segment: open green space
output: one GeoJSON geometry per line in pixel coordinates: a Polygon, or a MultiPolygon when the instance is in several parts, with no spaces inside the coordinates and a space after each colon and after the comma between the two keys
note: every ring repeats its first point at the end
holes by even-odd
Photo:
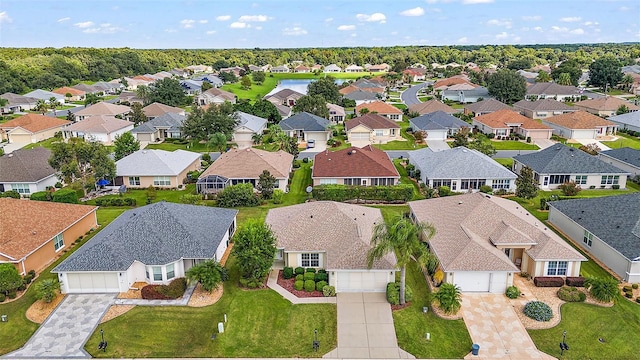
{"type": "Polygon", "coordinates": [[[636,137],[629,136],[628,134],[620,133],[620,132],[615,135],[619,138],[614,141],[601,141],[602,144],[614,149],[625,147],[627,147],[640,150],[640,139],[636,137]]]}
{"type": "Polygon", "coordinates": [[[191,151],[196,152],[208,152],[212,151],[206,144],[198,142],[193,141],[186,144],[182,144],[182,143],[166,141],[158,144],[150,144],[145,147],[147,149],[154,150],[158,150],[173,151],[178,149],[191,151]]]}
{"type": "Polygon", "coordinates": [[[527,143],[523,141],[502,140],[498,141],[492,140],[491,143],[496,150],[537,150],[540,148],[536,145],[531,143],[527,143]]]}

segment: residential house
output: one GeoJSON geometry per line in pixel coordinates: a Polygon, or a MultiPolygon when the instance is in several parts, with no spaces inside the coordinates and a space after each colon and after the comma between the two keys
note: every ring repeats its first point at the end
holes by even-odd
{"type": "Polygon", "coordinates": [[[116,118],[112,116],[101,115],[90,117],[72,124],[64,128],[63,133],[66,139],[73,137],[83,138],[87,141],[95,141],[103,143],[105,145],[111,145],[116,138],[126,132],[131,131],[134,127],[134,123],[129,121],[116,118]]]}
{"type": "Polygon", "coordinates": [[[192,66],[187,66],[184,70],[189,73],[191,74],[206,73],[211,73],[213,70],[212,66],[202,65],[190,65],[192,66]]]}
{"type": "Polygon", "coordinates": [[[293,71],[295,73],[307,73],[311,72],[311,69],[308,67],[304,65],[299,65],[295,67],[293,71]]]}
{"type": "Polygon", "coordinates": [[[493,98],[491,98],[480,101],[470,104],[464,106],[464,114],[476,116],[480,116],[504,109],[511,110],[513,109],[511,107],[493,98]]]}
{"type": "Polygon", "coordinates": [[[463,75],[457,75],[448,78],[437,80],[432,86],[434,91],[457,90],[471,90],[480,86],[470,82],[467,76],[463,75]]]}
{"type": "Polygon", "coordinates": [[[338,66],[335,64],[331,64],[329,65],[324,67],[324,73],[337,73],[342,72],[342,69],[338,66]]]}
{"type": "Polygon", "coordinates": [[[610,96],[606,96],[601,98],[584,100],[574,103],[574,107],[579,110],[583,110],[592,114],[604,117],[615,116],[618,109],[622,106],[626,106],[630,112],[634,112],[640,110],[640,107],[637,106],[625,100],[610,96]]]}
{"type": "Polygon", "coordinates": [[[387,186],[396,185],[400,179],[400,175],[389,157],[385,152],[370,145],[367,145],[361,148],[352,146],[348,148],[336,151],[330,151],[326,150],[315,155],[312,173],[313,185],[335,184],[344,185],[373,186],[387,186]]]}
{"type": "Polygon", "coordinates": [[[291,116],[292,114],[292,108],[288,106],[280,104],[274,104],[280,115],[282,119],[285,119],[291,116]]]}
{"type": "Polygon", "coordinates": [[[190,268],[206,260],[221,261],[235,232],[237,210],[182,204],[171,203],[163,201],[126,211],[103,229],[70,256],[52,270],[58,277],[62,293],[114,293],[127,292],[134,283],[141,282],[152,284],[167,284],[176,278],[182,278],[190,268]]]}
{"type": "Polygon", "coordinates": [[[156,117],[151,120],[142,123],[132,129],[131,132],[138,141],[146,146],[146,144],[157,142],[158,143],[163,141],[167,138],[181,138],[181,128],[186,116],[170,112],[163,115],[156,117]]]}
{"type": "Polygon", "coordinates": [[[58,181],[55,170],[49,165],[48,161],[51,156],[51,151],[42,147],[38,147],[30,150],[22,149],[15,150],[11,153],[0,156],[0,192],[9,191],[14,190],[26,197],[30,196],[33,192],[44,191],[49,187],[53,187],[58,181]]]}
{"type": "Polygon", "coordinates": [[[107,82],[103,81],[95,82],[92,86],[98,89],[105,94],[113,95],[124,89],[124,87],[122,84],[118,83],[107,82]]]}
{"type": "Polygon", "coordinates": [[[582,111],[577,111],[542,119],[542,123],[552,128],[555,135],[569,139],[596,139],[599,137],[615,134],[617,131],[617,124],[613,122],[604,119],[598,116],[582,111]]]}
{"type": "Polygon", "coordinates": [[[84,91],[79,90],[69,87],[60,87],[62,88],[54,89],[52,92],[62,95],[68,100],[66,101],[84,101],[86,94],[84,91]]]}
{"type": "Polygon", "coordinates": [[[582,95],[582,91],[574,86],[560,85],[553,82],[539,82],[527,87],[525,98],[534,100],[541,99],[546,99],[548,98],[562,101],[566,99],[570,100],[574,100],[578,98],[582,95]]]}
{"type": "Polygon", "coordinates": [[[405,82],[413,82],[422,81],[426,80],[426,68],[421,68],[411,67],[413,68],[408,68],[401,73],[403,73],[403,77],[405,80],[405,82]]]}
{"type": "Polygon", "coordinates": [[[396,122],[378,114],[370,113],[354,118],[345,122],[345,130],[347,134],[347,141],[354,146],[360,147],[372,144],[385,144],[390,141],[405,141],[400,132],[401,128],[396,122]]]}
{"type": "Polygon", "coordinates": [[[427,101],[416,104],[410,105],[408,108],[410,113],[417,113],[423,115],[438,111],[442,111],[449,114],[454,114],[458,112],[457,110],[447,105],[436,99],[432,99],[427,101]]]}
{"type": "Polygon", "coordinates": [[[215,75],[210,74],[207,74],[203,75],[192,78],[192,80],[206,82],[210,84],[215,88],[219,88],[223,86],[224,84],[223,80],[217,76],[215,75]]]}
{"type": "Polygon", "coordinates": [[[220,157],[200,175],[197,184],[197,191],[201,194],[215,193],[224,189],[225,187],[242,183],[251,183],[255,188],[259,180],[260,175],[266,170],[276,179],[275,188],[286,192],[294,156],[282,150],[275,152],[266,151],[250,147],[246,149],[235,149],[222,153],[220,157]]]}
{"type": "Polygon", "coordinates": [[[127,118],[129,113],[131,112],[131,108],[127,106],[108,103],[108,102],[101,101],[95,104],[89,106],[79,111],[74,114],[77,121],[81,121],[87,118],[95,116],[109,116],[116,117],[127,118]]]}
{"type": "Polygon", "coordinates": [[[373,92],[378,94],[382,97],[385,97],[386,86],[389,84],[386,81],[379,77],[369,79],[359,79],[349,85],[359,89],[365,91],[373,92]]]}
{"type": "Polygon", "coordinates": [[[327,140],[331,137],[331,129],[328,128],[332,123],[328,120],[306,112],[299,112],[281,121],[279,125],[288,136],[296,138],[300,144],[305,143],[309,144],[309,140],[313,140],[315,143],[315,148],[317,151],[321,151],[325,149],[327,140]]]}
{"type": "Polygon", "coordinates": [[[353,64],[351,65],[350,65],[345,68],[345,72],[350,73],[364,72],[364,68],[360,66],[353,64]]]}
{"type": "Polygon", "coordinates": [[[458,147],[436,152],[427,147],[409,152],[409,161],[419,172],[419,177],[422,182],[431,188],[436,189],[442,186],[447,186],[451,191],[460,193],[477,191],[483,186],[490,186],[494,191],[501,190],[512,192],[516,189],[515,181],[517,176],[512,172],[483,153],[463,147],[458,147]]]}
{"type": "Polygon", "coordinates": [[[466,103],[472,103],[480,101],[484,99],[490,98],[490,96],[487,88],[480,86],[476,87],[472,89],[466,89],[467,85],[461,85],[460,88],[453,86],[448,89],[441,92],[441,97],[442,101],[448,100],[457,102],[465,104],[466,103]]]}
{"type": "Polygon", "coordinates": [[[0,139],[9,143],[21,143],[25,144],[32,143],[36,143],[54,137],[56,133],[62,131],[63,127],[72,123],[69,121],[37,114],[27,114],[0,124],[0,139]]]}
{"type": "Polygon", "coordinates": [[[359,105],[373,102],[379,100],[379,95],[374,92],[365,91],[361,90],[357,90],[343,95],[344,98],[355,101],[356,105],[359,105]]]}
{"type": "Polygon", "coordinates": [[[329,103],[327,103],[327,107],[329,111],[329,119],[332,123],[336,124],[341,123],[345,120],[346,116],[346,113],[344,107],[335,104],[329,103]]]}
{"type": "Polygon", "coordinates": [[[205,91],[201,94],[196,97],[197,103],[202,106],[202,105],[215,104],[221,104],[225,102],[229,102],[235,105],[236,101],[236,95],[230,92],[214,87],[205,91]]]}
{"type": "Polygon", "coordinates": [[[81,91],[85,92],[85,94],[96,94],[103,91],[101,90],[103,89],[94,86],[92,85],[88,85],[83,83],[79,83],[79,84],[72,86],[71,88],[81,91]]]}
{"type": "Polygon", "coordinates": [[[539,73],[535,72],[531,72],[524,70],[517,70],[516,73],[523,77],[527,83],[528,84],[535,84],[536,80],[539,75],[539,73]]]}
{"type": "Polygon", "coordinates": [[[286,65],[279,65],[281,66],[276,66],[271,68],[271,73],[289,73],[290,71],[289,67],[286,65]]]}
{"type": "Polygon", "coordinates": [[[236,143],[240,149],[251,147],[253,144],[253,137],[256,133],[262,135],[267,127],[268,121],[267,119],[243,112],[237,112],[238,120],[239,121],[233,132],[232,141],[236,143]]]}
{"type": "Polygon", "coordinates": [[[429,247],[439,261],[439,268],[444,274],[444,282],[455,284],[464,293],[471,292],[503,294],[509,286],[513,285],[513,278],[518,272],[526,273],[533,277],[546,276],[560,277],[580,275],[581,262],[588,260],[536,218],[532,216],[517,202],[480,193],[475,193],[449,197],[445,197],[409,202],[411,217],[414,221],[431,223],[438,231],[429,241],[429,247]]]}
{"type": "Polygon", "coordinates": [[[326,269],[329,276],[329,285],[334,286],[337,293],[350,292],[385,292],[388,283],[395,281],[396,269],[396,259],[392,251],[369,266],[367,262],[367,255],[371,247],[371,239],[375,225],[384,222],[379,209],[350,204],[326,201],[316,201],[291,206],[269,209],[265,222],[272,230],[276,238],[276,246],[277,250],[274,265],[282,266],[326,269]]]}
{"type": "Polygon", "coordinates": [[[25,275],[31,270],[39,272],[43,270],[56,259],[77,240],[93,229],[97,228],[96,206],[92,206],[42,201],[30,201],[7,198],[0,198],[0,263],[9,263],[14,264],[20,274],[25,275]]]}
{"type": "Polygon", "coordinates": [[[266,72],[267,70],[262,67],[251,64],[247,66],[250,72],[266,72]]]}
{"type": "Polygon", "coordinates": [[[189,79],[185,79],[180,81],[180,85],[187,95],[192,95],[196,96],[202,93],[202,85],[203,81],[198,81],[189,79]]]}
{"type": "Polygon", "coordinates": [[[142,110],[145,115],[149,120],[153,120],[155,118],[163,115],[167,113],[172,113],[184,116],[186,116],[186,112],[184,109],[163,104],[161,103],[155,102],[151,104],[146,106],[142,110]]]}
{"type": "Polygon", "coordinates": [[[286,88],[265,96],[264,99],[267,100],[275,105],[283,105],[293,107],[298,99],[305,95],[301,93],[291,89],[286,88]]]}
{"type": "Polygon", "coordinates": [[[623,195],[563,200],[549,203],[549,222],[568,237],[576,244],[615,273],[622,280],[629,283],[640,283],[640,218],[640,192],[623,195]]]}
{"type": "Polygon", "coordinates": [[[621,129],[633,131],[640,132],[640,111],[633,111],[628,113],[609,117],[608,120],[614,123],[621,129]]]}
{"type": "Polygon", "coordinates": [[[445,140],[452,137],[463,128],[470,128],[470,125],[464,121],[456,117],[441,111],[436,111],[423,115],[409,119],[410,126],[414,132],[421,131],[426,132],[425,140],[445,140]]]}
{"type": "Polygon", "coordinates": [[[135,92],[124,91],[119,94],[117,99],[118,103],[122,104],[125,103],[129,103],[130,105],[134,103],[138,103],[142,105],[144,104],[144,101],[138,97],[136,92],[135,92]]]}
{"type": "Polygon", "coordinates": [[[376,113],[380,115],[384,116],[391,120],[398,122],[398,121],[402,121],[403,112],[395,106],[388,104],[382,101],[374,101],[369,103],[364,103],[356,106],[355,111],[356,115],[359,116],[363,115],[363,109],[367,109],[368,113],[376,113]]]}
{"type": "Polygon", "coordinates": [[[508,109],[504,109],[494,112],[473,118],[472,123],[473,127],[485,134],[493,134],[497,137],[508,137],[512,134],[516,134],[525,138],[531,138],[532,140],[543,139],[550,139],[553,132],[553,128],[544,124],[524,116],[517,112],[508,109]]]}
{"type": "Polygon", "coordinates": [[[0,94],[0,98],[7,100],[7,104],[0,108],[0,112],[3,114],[26,111],[35,109],[37,105],[38,99],[34,98],[7,92],[1,95],[0,94]]]}
{"type": "Polygon", "coordinates": [[[168,188],[170,189],[181,188],[187,178],[187,173],[200,169],[201,154],[183,150],[175,150],[171,152],[163,150],[151,150],[141,149],[117,161],[116,162],[116,174],[115,185],[124,185],[130,188],[147,188],[151,186],[159,188],[168,188]]]}
{"type": "Polygon", "coordinates": [[[598,156],[601,160],[629,173],[631,178],[640,176],[640,150],[627,147],[613,149],[599,152],[598,156]]]}
{"type": "Polygon", "coordinates": [[[234,67],[222,68],[218,71],[221,73],[223,72],[232,73],[238,78],[242,76],[246,73],[246,70],[242,67],[236,66],[232,66],[234,67]]]}
{"type": "Polygon", "coordinates": [[[544,119],[552,116],[564,114],[577,111],[578,110],[561,102],[548,98],[544,99],[540,99],[535,101],[522,100],[513,104],[514,109],[530,119],[544,119]]]}
{"type": "Polygon", "coordinates": [[[51,98],[55,98],[58,103],[62,105],[65,104],[65,100],[66,100],[64,95],[58,94],[53,92],[40,89],[36,89],[36,90],[30,92],[23,95],[26,97],[34,98],[38,100],[42,100],[46,102],[47,103],[49,103],[51,98]]]}
{"type": "Polygon", "coordinates": [[[542,191],[557,189],[559,185],[569,182],[574,182],[583,189],[594,188],[626,188],[626,183],[629,172],[620,169],[578,149],[561,144],[557,144],[534,153],[514,156],[514,163],[513,168],[515,173],[520,174],[525,165],[532,169],[535,181],[542,191]]]}
{"type": "Polygon", "coordinates": [[[311,72],[321,71],[323,68],[323,66],[319,64],[316,64],[311,67],[311,72]]]}

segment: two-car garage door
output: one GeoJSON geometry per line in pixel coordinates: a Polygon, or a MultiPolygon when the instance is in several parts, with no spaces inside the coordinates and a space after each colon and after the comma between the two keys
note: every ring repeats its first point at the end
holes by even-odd
{"type": "Polygon", "coordinates": [[[68,293],[115,293],[119,292],[118,276],[117,273],[107,272],[96,272],[92,273],[66,273],[67,281],[68,293]]]}
{"type": "Polygon", "coordinates": [[[390,271],[337,271],[335,276],[337,276],[336,283],[336,292],[382,292],[386,291],[387,282],[390,282],[390,271]]]}
{"type": "Polygon", "coordinates": [[[454,283],[459,286],[462,292],[479,292],[502,293],[506,292],[507,277],[507,273],[503,272],[454,272],[454,283]]]}

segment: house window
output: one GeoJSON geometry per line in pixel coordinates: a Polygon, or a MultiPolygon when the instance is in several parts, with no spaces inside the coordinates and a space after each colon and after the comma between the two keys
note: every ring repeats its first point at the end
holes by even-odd
{"type": "Polygon", "coordinates": [[[156,186],[170,186],[171,184],[170,177],[166,176],[155,176],[153,180],[153,185],[156,186]]]}
{"type": "Polygon", "coordinates": [[[140,177],[129,177],[129,185],[132,186],[140,186],[140,177]]]}
{"type": "Polygon", "coordinates": [[[605,175],[601,177],[601,185],[609,185],[614,184],[614,185],[619,183],[619,176],[617,175],[605,175]]]}
{"type": "Polygon", "coordinates": [[[563,184],[570,181],[570,175],[552,175],[551,174],[549,183],[552,184],[563,184]]]}
{"type": "Polygon", "coordinates": [[[152,267],[153,279],[155,281],[161,281],[163,280],[162,273],[162,267],[158,266],[154,266],[152,267]]]}
{"type": "Polygon", "coordinates": [[[384,134],[383,130],[375,130],[375,136],[380,137],[384,135],[384,134]]]}
{"type": "Polygon", "coordinates": [[[497,129],[496,132],[496,136],[506,136],[507,134],[507,130],[505,129],[497,129]]]}
{"type": "Polygon", "coordinates": [[[319,253],[305,253],[301,254],[301,266],[304,267],[319,267],[319,253]]]}
{"type": "Polygon", "coordinates": [[[434,189],[439,187],[442,186],[446,186],[450,188],[451,190],[451,180],[435,179],[437,180],[433,180],[433,184],[432,186],[434,189]]]}
{"type": "Polygon", "coordinates": [[[395,136],[396,134],[396,129],[390,129],[390,134],[391,136],[395,136]]]}
{"type": "Polygon", "coordinates": [[[361,178],[345,178],[344,181],[344,185],[361,185],[361,178]]]}
{"type": "Polygon", "coordinates": [[[320,185],[333,184],[337,184],[337,179],[320,179],[320,185]]]}
{"type": "Polygon", "coordinates": [[[389,119],[393,120],[397,120],[396,121],[400,119],[399,114],[390,114],[389,117],[389,119]]]}
{"type": "Polygon", "coordinates": [[[492,189],[509,189],[510,185],[510,180],[508,179],[494,179],[492,182],[492,189]]]}
{"type": "Polygon", "coordinates": [[[20,184],[11,184],[11,189],[21,194],[26,195],[30,194],[30,189],[29,184],[26,184],[22,183],[20,184]]]}
{"type": "Polygon", "coordinates": [[[579,185],[586,185],[587,183],[587,175],[576,175],[576,178],[575,183],[579,185]]]}
{"type": "Polygon", "coordinates": [[[460,185],[460,189],[465,190],[472,189],[476,190],[478,189],[482,186],[486,184],[486,179],[462,179],[460,185]]]}
{"type": "Polygon", "coordinates": [[[567,272],[567,262],[565,261],[550,261],[548,263],[546,276],[565,276],[567,272]]]}
{"type": "Polygon", "coordinates": [[[584,230],[583,241],[583,243],[590,247],[592,246],[593,236],[593,234],[586,230],[584,230]]]}
{"type": "Polygon", "coordinates": [[[54,248],[56,252],[57,251],[63,248],[64,246],[63,236],[61,232],[60,234],[56,235],[53,240],[54,244],[54,248]]]}
{"type": "Polygon", "coordinates": [[[166,276],[167,280],[173,279],[175,276],[175,266],[174,264],[170,264],[166,266],[166,276]]]}
{"type": "Polygon", "coordinates": [[[394,179],[392,178],[373,178],[371,182],[371,185],[374,186],[392,186],[394,183],[394,179]]]}

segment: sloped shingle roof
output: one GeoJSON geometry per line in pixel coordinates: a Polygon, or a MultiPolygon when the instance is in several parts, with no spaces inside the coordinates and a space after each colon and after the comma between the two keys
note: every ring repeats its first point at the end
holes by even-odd
{"type": "Polygon", "coordinates": [[[398,172],[388,155],[383,151],[369,145],[362,148],[352,147],[333,152],[328,150],[317,154],[314,159],[314,164],[312,172],[312,178],[333,178],[356,177],[394,177],[399,178],[398,172]]]}
{"type": "Polygon", "coordinates": [[[600,155],[607,156],[616,159],[640,168],[640,150],[627,147],[622,148],[614,149],[599,152],[600,155]]]}
{"type": "Polygon", "coordinates": [[[433,151],[428,148],[408,152],[411,162],[418,163],[422,173],[429,179],[517,179],[516,175],[486,155],[474,150],[467,149],[466,147],[458,147],[442,151],[433,151]]]}
{"type": "Polygon", "coordinates": [[[396,122],[389,119],[383,116],[378,114],[369,113],[364,115],[354,118],[345,122],[345,130],[348,131],[361,124],[372,130],[378,129],[382,129],[401,128],[396,122]]]}
{"type": "Polygon", "coordinates": [[[45,116],[38,114],[27,114],[1,124],[0,123],[0,128],[5,129],[10,129],[19,127],[32,133],[36,133],[55,128],[59,128],[72,123],[69,121],[53,117],[45,116]]]}
{"type": "Polygon", "coordinates": [[[579,95],[579,90],[577,87],[573,86],[560,85],[556,83],[550,82],[540,82],[527,87],[526,94],[529,95],[579,95]]]}
{"type": "Polygon", "coordinates": [[[186,118],[186,116],[174,113],[165,113],[165,114],[143,123],[131,130],[131,133],[153,133],[159,128],[166,128],[171,131],[179,131],[182,124],[186,118]]]}
{"type": "Polygon", "coordinates": [[[38,147],[30,150],[24,149],[19,149],[14,151],[10,154],[6,154],[0,157],[0,182],[18,182],[33,183],[55,174],[55,170],[49,165],[48,160],[51,155],[51,151],[42,147],[38,147]]]}
{"type": "Polygon", "coordinates": [[[370,113],[389,114],[402,114],[401,110],[394,106],[386,103],[382,101],[372,101],[374,102],[360,104],[360,105],[356,106],[355,110],[357,114],[361,114],[360,113],[362,109],[368,109],[370,113]]]}
{"type": "Polygon", "coordinates": [[[534,153],[514,156],[513,158],[523,164],[529,167],[539,174],[624,174],[626,172],[606,163],[595,156],[590,155],[583,151],[561,144],[555,144],[552,146],[534,153]]]}
{"type": "Polygon", "coordinates": [[[494,129],[500,129],[509,128],[509,124],[521,124],[520,127],[526,129],[546,129],[551,130],[550,127],[539,122],[524,116],[512,110],[504,109],[476,117],[473,119],[476,121],[486,125],[494,129]]]}
{"type": "Polygon", "coordinates": [[[464,127],[470,127],[470,124],[454,116],[441,111],[437,111],[410,119],[410,123],[414,124],[416,128],[412,130],[424,130],[426,131],[431,130],[454,129],[458,129],[464,127]]]}
{"type": "Polygon", "coordinates": [[[518,108],[526,110],[535,111],[577,111],[574,108],[563,103],[549,98],[545,98],[534,101],[521,100],[513,104],[514,108],[518,108]]]}
{"type": "Polygon", "coordinates": [[[264,129],[268,121],[267,119],[263,118],[250,114],[242,112],[237,112],[239,121],[236,129],[241,127],[245,127],[256,133],[261,133],[264,129]]]}
{"type": "Polygon", "coordinates": [[[185,110],[180,108],[166,105],[158,102],[155,102],[151,104],[146,106],[141,109],[147,117],[157,117],[163,115],[167,113],[172,113],[181,114],[185,113],[185,110]]]}
{"type": "Polygon", "coordinates": [[[200,175],[200,179],[210,175],[221,175],[228,178],[252,178],[257,179],[264,170],[268,170],[276,179],[288,178],[292,165],[293,159],[293,155],[281,150],[277,152],[270,152],[254,148],[250,148],[241,150],[235,149],[224,153],[210,166],[200,175]]]}
{"type": "Polygon", "coordinates": [[[640,110],[640,107],[637,106],[629,102],[615,97],[609,96],[599,98],[595,99],[589,99],[574,103],[574,106],[581,108],[590,109],[598,111],[616,111],[619,107],[623,105],[627,107],[631,111],[640,110]]]}
{"type": "Polygon", "coordinates": [[[176,150],[172,152],[161,150],[146,150],[142,149],[135,152],[121,159],[116,162],[116,172],[117,176],[177,176],[194,162],[201,158],[201,154],[183,150],[176,150]]]}
{"type": "Polygon", "coordinates": [[[623,124],[633,126],[640,127],[640,111],[633,111],[628,113],[614,116],[608,118],[608,120],[613,122],[617,124],[623,124]]]}
{"type": "Polygon", "coordinates": [[[318,132],[327,131],[327,129],[331,124],[329,120],[320,117],[316,115],[305,112],[301,112],[295,114],[288,118],[280,122],[279,125],[283,130],[295,130],[314,131],[318,132]]]}
{"type": "Polygon", "coordinates": [[[442,111],[446,113],[453,114],[457,112],[457,110],[435,99],[434,99],[421,103],[408,106],[410,112],[416,112],[422,115],[430,113],[437,111],[442,111]]]}
{"type": "Polygon", "coordinates": [[[490,98],[474,103],[465,106],[465,110],[466,109],[474,113],[487,113],[505,109],[511,110],[511,107],[495,99],[490,98]]]}
{"type": "Polygon", "coordinates": [[[65,131],[75,131],[91,133],[111,133],[129,126],[133,125],[133,123],[129,121],[119,119],[112,116],[106,116],[92,116],[83,120],[72,124],[65,128],[65,131]]]}
{"type": "Polygon", "coordinates": [[[102,101],[95,104],[85,108],[75,113],[76,116],[90,116],[109,115],[113,116],[127,113],[131,111],[131,108],[127,106],[108,103],[103,101],[102,101]]]}
{"type": "Polygon", "coordinates": [[[577,111],[569,113],[554,116],[544,119],[543,121],[558,125],[570,129],[594,129],[599,126],[612,126],[616,124],[600,117],[584,111],[577,111]]]}

